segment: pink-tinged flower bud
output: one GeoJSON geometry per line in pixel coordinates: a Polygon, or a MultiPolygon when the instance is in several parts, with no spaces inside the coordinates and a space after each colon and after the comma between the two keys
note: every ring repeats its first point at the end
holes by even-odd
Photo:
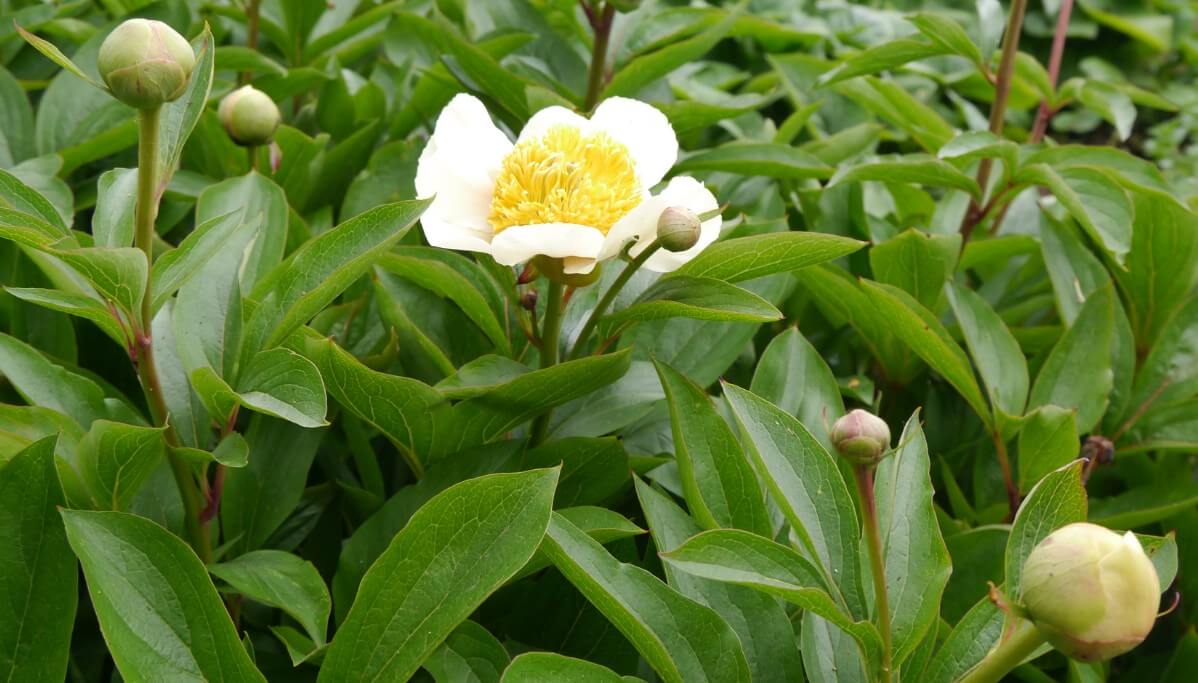
{"type": "Polygon", "coordinates": [[[684,207],[673,206],[667,208],[661,213],[658,222],[657,237],[663,249],[673,252],[683,252],[692,248],[699,240],[701,233],[701,222],[699,218],[693,211],[684,207]]]}
{"type": "Polygon", "coordinates": [[[218,110],[218,116],[227,133],[237,143],[244,146],[260,146],[270,143],[279,124],[281,117],[278,107],[270,97],[261,91],[247,85],[230,92],[222,101],[218,110]]]}
{"type": "Polygon", "coordinates": [[[830,439],[840,455],[855,465],[872,467],[882,460],[889,451],[891,434],[888,425],[880,418],[862,409],[855,409],[836,421],[831,430],[830,439]]]}
{"type": "Polygon", "coordinates": [[[1087,523],[1074,523],[1056,530],[1035,547],[1024,564],[1021,582],[1021,600],[1030,619],[1049,643],[1067,656],[1084,661],[1103,661],[1127,652],[1144,640],[1154,625],[1158,612],[1161,587],[1154,566],[1132,532],[1121,535],[1103,527],[1087,523]]]}
{"type": "Polygon", "coordinates": [[[105,39],[100,48],[97,60],[98,71],[114,97],[124,103],[139,109],[153,109],[176,99],[186,90],[195,62],[195,54],[187,40],[168,25],[160,21],[143,19],[130,19],[117,26],[105,39]]]}

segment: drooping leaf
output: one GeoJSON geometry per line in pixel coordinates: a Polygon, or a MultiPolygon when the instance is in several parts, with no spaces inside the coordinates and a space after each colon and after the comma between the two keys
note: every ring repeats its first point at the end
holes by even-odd
{"type": "Polygon", "coordinates": [[[310,638],[319,646],[324,644],[331,604],[326,586],[315,566],[293,554],[275,550],[258,550],[240,556],[230,561],[211,565],[207,570],[247,598],[282,610],[301,624],[310,638]]]}

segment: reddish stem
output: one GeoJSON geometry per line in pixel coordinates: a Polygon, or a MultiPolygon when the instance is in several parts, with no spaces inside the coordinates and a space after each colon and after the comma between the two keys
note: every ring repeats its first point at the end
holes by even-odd
{"type": "MultiPolygon", "coordinates": [[[[1062,0],[1059,10],[1058,19],[1054,34],[1050,55],[1048,70],[1050,86],[1055,90],[1059,78],[1061,65],[1073,3],[1073,0],[1062,0]]],[[[1030,142],[1035,143],[1041,141],[1046,133],[1049,122],[1055,111],[1046,99],[1041,102],[1037,117],[1030,138],[1030,142]]]]}

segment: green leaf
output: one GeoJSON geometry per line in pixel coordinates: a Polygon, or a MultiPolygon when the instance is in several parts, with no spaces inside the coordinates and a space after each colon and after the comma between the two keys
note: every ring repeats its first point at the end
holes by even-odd
{"type": "Polygon", "coordinates": [[[757,278],[772,274],[797,270],[838,258],[859,250],[866,243],[840,236],[813,232],[792,232],[788,231],[743,237],[715,242],[668,277],[686,276],[716,279],[728,282],[738,282],[757,278]]]}
{"type": "Polygon", "coordinates": [[[666,76],[675,70],[697,60],[706,54],[729,33],[746,4],[743,2],[726,11],[726,17],[696,36],[676,42],[651,53],[637,57],[617,70],[603,91],[603,98],[617,96],[632,96],[655,81],[666,76]]]}
{"type": "Polygon", "coordinates": [[[554,515],[545,538],[544,550],[559,570],[638,650],[660,676],[669,683],[697,681],[746,682],[750,680],[748,667],[737,636],[714,611],[681,595],[642,568],[620,562],[605,551],[602,546],[560,515],[554,515]]]}
{"type": "Polygon", "coordinates": [[[312,361],[287,348],[274,348],[256,354],[242,373],[237,385],[238,401],[243,405],[259,412],[285,419],[302,427],[314,428],[328,424],[325,419],[327,410],[325,388],[320,372],[312,361]]]}
{"type": "Polygon", "coordinates": [[[546,681],[559,681],[563,683],[625,683],[628,679],[601,665],[582,659],[577,659],[550,652],[527,652],[516,657],[502,674],[501,683],[542,683],[546,681]]]}
{"type": "Polygon", "coordinates": [[[6,292],[23,301],[86,319],[94,323],[112,339],[122,346],[127,346],[128,338],[124,327],[104,304],[91,297],[70,293],[55,289],[33,288],[19,288],[5,287],[6,292]]]}
{"type": "Polygon", "coordinates": [[[779,408],[735,385],[724,384],[725,396],[744,435],[743,443],[772,495],[772,499],[780,508],[804,548],[821,571],[826,586],[836,600],[855,618],[864,618],[866,611],[862,582],[861,556],[859,550],[860,529],[855,506],[834,459],[801,423],[779,408]]]}
{"type": "Polygon", "coordinates": [[[202,564],[184,542],[153,522],[138,516],[117,512],[62,511],[69,542],[81,562],[91,598],[106,643],[124,680],[201,679],[211,681],[265,681],[242,647],[232,623],[202,564]]]}
{"type": "Polygon", "coordinates": [[[767,322],[781,319],[782,314],[770,303],[753,293],[718,279],[677,275],[667,278],[661,278],[647,289],[627,308],[604,318],[603,323],[607,329],[616,330],[637,322],[679,317],[696,319],[753,322],[767,322]]]}
{"type": "Polygon", "coordinates": [[[662,555],[662,559],[676,569],[704,578],[749,587],[775,595],[824,618],[849,634],[858,642],[866,658],[874,667],[880,662],[882,642],[876,628],[868,621],[855,621],[830,595],[818,568],[796,551],[763,537],[737,530],[716,530],[699,534],[672,551],[662,555]]]}
{"type": "Polygon", "coordinates": [[[247,467],[227,470],[220,514],[223,537],[231,540],[240,552],[260,549],[299,504],[307,481],[309,469],[326,430],[321,429],[305,429],[288,422],[256,414],[251,421],[245,435],[250,450],[247,467]]]}
{"type": "Polygon", "coordinates": [[[325,634],[331,608],[331,602],[324,581],[313,564],[290,553],[274,550],[259,550],[242,555],[231,561],[212,565],[207,568],[210,573],[230,585],[232,589],[250,599],[282,610],[297,621],[318,646],[325,645],[325,634]]]}
{"type": "Polygon", "coordinates": [[[158,121],[157,176],[156,188],[160,195],[165,190],[177,168],[186,143],[207,106],[214,75],[214,37],[206,24],[199,37],[194,42],[198,42],[198,50],[186,91],[177,99],[162,106],[158,121]]]}
{"type": "Polygon", "coordinates": [[[1135,104],[1127,94],[1106,83],[1086,80],[1077,93],[1078,100],[1088,108],[1098,114],[1115,128],[1120,141],[1126,141],[1131,135],[1137,114],[1135,104]]]}
{"type": "Polygon", "coordinates": [[[145,294],[148,268],[145,255],[140,249],[129,247],[96,247],[64,250],[47,250],[80,273],[96,290],[103,298],[114,303],[127,313],[134,314],[140,312],[142,299],[145,294]]]}
{"type": "Polygon", "coordinates": [[[365,575],[348,617],[335,636],[320,672],[320,680],[344,680],[351,677],[406,680],[461,622],[532,557],[549,523],[553,493],[558,473],[556,469],[479,477],[451,487],[422,506],[365,575]]]}
{"type": "Polygon", "coordinates": [[[1005,574],[1004,591],[1012,597],[1020,596],[1020,582],[1024,562],[1036,545],[1055,530],[1071,523],[1085,521],[1087,516],[1087,498],[1082,476],[1084,461],[1076,460],[1042,478],[1021,505],[1014,520],[1008,541],[1004,560],[1005,574]]]}
{"type": "Polygon", "coordinates": [[[931,683],[952,683],[976,665],[999,639],[1002,634],[1005,616],[987,595],[975,604],[958,622],[941,645],[934,657],[920,676],[919,680],[931,683]]]}
{"type": "Polygon", "coordinates": [[[289,233],[290,217],[285,193],[275,182],[254,170],[244,176],[229,178],[206,187],[196,200],[196,219],[198,224],[202,224],[233,211],[240,211],[245,223],[252,222],[261,214],[261,222],[257,225],[254,241],[237,276],[241,287],[250,291],[263,276],[277,266],[282,259],[289,233]]]}
{"type": "Polygon", "coordinates": [[[942,159],[955,161],[959,164],[983,158],[997,158],[1003,161],[1006,175],[1012,173],[1018,165],[1018,146],[1009,140],[1001,138],[988,131],[971,131],[960,134],[947,143],[938,150],[937,156],[942,159]]]}
{"type": "Polygon", "coordinates": [[[818,159],[791,146],[771,143],[736,141],[732,142],[687,156],[674,167],[674,172],[681,173],[700,171],[716,171],[789,180],[814,179],[826,179],[832,176],[834,170],[818,159]]]}
{"type": "Polygon", "coordinates": [[[561,463],[562,468],[555,494],[555,508],[601,504],[608,501],[625,489],[630,481],[629,457],[619,439],[610,437],[600,438],[569,437],[550,441],[540,446],[525,451],[521,459],[521,470],[554,466],[561,463]]]}
{"type": "Polygon", "coordinates": [[[33,34],[21,27],[14,19],[14,26],[17,32],[32,46],[39,52],[64,69],[93,86],[101,90],[108,91],[107,87],[89,76],[75,64],[52,43],[33,34]]]}
{"type": "MultiPolygon", "coordinates": [[[[792,624],[780,601],[774,597],[751,588],[705,579],[676,570],[667,562],[664,567],[668,584],[685,596],[712,607],[736,632],[741,642],[754,681],[785,681],[799,679],[802,674],[802,666],[792,624]]],[[[636,482],[636,492],[652,534],[653,541],[659,553],[672,551],[703,530],[669,496],[650,487],[638,478],[636,482]]]]}
{"type": "Polygon", "coordinates": [[[954,270],[961,247],[960,235],[936,235],[924,233],[914,229],[909,229],[896,236],[871,248],[869,253],[870,265],[876,280],[902,289],[913,296],[923,306],[931,310],[937,310],[946,281],[954,270]]]}
{"type": "Polygon", "coordinates": [[[46,437],[29,445],[0,468],[0,541],[6,549],[3,564],[4,581],[0,581],[0,603],[5,605],[6,617],[0,620],[0,675],[7,681],[40,681],[65,680],[77,602],[77,577],[76,562],[70,551],[57,509],[65,503],[54,466],[56,437],[46,437]]]}
{"type": "Polygon", "coordinates": [[[304,354],[317,365],[328,392],[338,403],[381,431],[402,451],[414,458],[431,459],[438,421],[448,419],[449,406],[444,397],[434,389],[417,380],[371,370],[331,340],[310,336],[305,338],[304,354]]]}
{"type": "Polygon", "coordinates": [[[1076,410],[1078,434],[1086,434],[1096,425],[1104,413],[1112,386],[1111,347],[1113,336],[1113,293],[1109,287],[1096,292],[1088,298],[1074,323],[1061,337],[1044,362],[1033,385],[1028,404],[1029,408],[1051,405],[1076,410]]]}
{"type": "Polygon", "coordinates": [[[1019,433],[1018,446],[1018,479],[1020,491],[1027,492],[1048,474],[1068,464],[1079,456],[1080,446],[1074,410],[1046,404],[1027,415],[1019,433]]]}
{"type": "Polygon", "coordinates": [[[487,336],[501,353],[510,354],[510,343],[503,327],[489,303],[475,284],[451,267],[432,258],[421,258],[415,255],[393,254],[385,255],[379,262],[378,266],[454,302],[487,336]]]}
{"type": "Polygon", "coordinates": [[[251,297],[262,301],[250,319],[242,356],[276,345],[313,317],[370,268],[373,264],[390,246],[403,237],[431,200],[414,200],[380,206],[357,216],[307,242],[259,282],[251,297]]]}
{"type": "Polygon", "coordinates": [[[1193,212],[1165,196],[1139,192],[1134,195],[1134,222],[1131,247],[1126,260],[1126,271],[1115,271],[1115,276],[1126,296],[1129,317],[1135,334],[1137,348],[1144,349],[1149,347],[1167,321],[1184,302],[1198,269],[1198,221],[1193,212]]]}
{"type": "Polygon", "coordinates": [[[997,423],[1003,414],[1015,417],[1022,416],[1028,395],[1029,379],[1026,359],[1017,342],[1000,317],[982,297],[972,290],[950,281],[947,287],[948,299],[964,336],[966,344],[986,388],[997,423]]]}
{"type": "Polygon", "coordinates": [[[837,67],[825,73],[818,81],[819,86],[830,85],[861,76],[892,70],[911,62],[951,53],[950,49],[940,44],[930,43],[919,40],[902,38],[888,41],[872,47],[846,59],[837,67]]]}
{"type": "Polygon", "coordinates": [[[202,222],[175,248],[157,258],[153,266],[151,278],[151,290],[153,294],[151,310],[156,311],[189,280],[197,275],[212,258],[228,248],[230,240],[237,231],[257,232],[261,221],[261,216],[244,217],[240,212],[233,212],[202,222]]]}
{"type": "Polygon", "coordinates": [[[1091,237],[1107,251],[1116,262],[1123,265],[1132,244],[1133,206],[1126,192],[1104,171],[1091,168],[1066,168],[1059,171],[1043,164],[1024,165],[1015,176],[1016,182],[1034,183],[1048,188],[1091,237]]]}
{"type": "Polygon", "coordinates": [[[269,75],[273,74],[283,76],[287,75],[287,69],[274,60],[249,47],[234,45],[222,45],[216,47],[215,56],[215,61],[220,64],[222,70],[256,73],[269,75]]]}
{"type": "Polygon", "coordinates": [[[966,355],[931,312],[922,306],[903,290],[886,285],[863,281],[863,285],[873,300],[879,316],[886,321],[895,334],[915,353],[933,368],[958,391],[984,422],[990,423],[990,414],[966,355]]]}
{"type": "Polygon", "coordinates": [[[99,178],[95,211],[92,220],[92,230],[96,247],[129,247],[134,245],[134,227],[137,186],[137,169],[114,168],[104,172],[99,178]]]}
{"type": "Polygon", "coordinates": [[[8,171],[0,170],[0,207],[6,210],[4,225],[21,214],[28,215],[41,220],[39,225],[30,227],[37,227],[50,236],[60,238],[69,237],[70,233],[59,212],[46,198],[8,171]]]}
{"type": "Polygon", "coordinates": [[[961,25],[944,14],[929,12],[921,12],[907,18],[926,38],[939,45],[949,52],[969,59],[979,69],[983,68],[986,63],[983,53],[973,41],[961,25]]]}
{"type": "Polygon", "coordinates": [[[846,412],[836,379],[816,348],[804,337],[797,327],[790,327],[772,340],[762,353],[750,385],[750,391],[797,418],[801,424],[811,425],[811,432],[829,452],[833,449],[828,433],[832,421],[846,412]]]}
{"type": "Polygon", "coordinates": [[[1064,223],[1050,219],[1047,214],[1041,214],[1040,237],[1041,252],[1052,284],[1058,312],[1067,326],[1073,324],[1087,298],[1096,291],[1110,284],[1111,278],[1102,262],[1083,244],[1079,235],[1064,223]]]}
{"type": "Polygon", "coordinates": [[[940,614],[940,601],[952,569],[952,563],[941,532],[934,503],[927,441],[916,413],[908,420],[895,453],[878,465],[875,486],[890,608],[894,663],[899,665],[915,651],[929,629],[934,629],[940,614]]]}
{"type": "Polygon", "coordinates": [[[836,84],[833,89],[859,105],[911,135],[927,153],[934,153],[956,135],[954,128],[933,109],[910,93],[900,84],[872,76],[836,84]]]}
{"type": "Polygon", "coordinates": [[[1081,0],[1079,4],[1086,15],[1098,22],[1140,41],[1159,52],[1169,49],[1173,39],[1173,17],[1168,14],[1147,12],[1134,5],[1128,9],[1108,0],[1081,0]],[[1117,8],[1124,11],[1113,11],[1117,8]]]}
{"type": "Polygon", "coordinates": [[[107,417],[110,411],[106,403],[103,390],[92,380],[69,371],[49,360],[32,347],[6,334],[0,334],[0,373],[29,404],[48,408],[71,417],[82,426],[89,426],[94,420],[107,417]]]}
{"type": "Polygon", "coordinates": [[[422,665],[438,683],[455,683],[460,682],[497,683],[510,662],[510,658],[503,646],[487,629],[472,621],[463,621],[422,665]]]}
{"type": "Polygon", "coordinates": [[[77,456],[80,475],[98,509],[123,511],[128,509],[138,491],[162,461],[165,447],[161,429],[141,427],[104,420],[96,420],[79,446],[77,456]]]}
{"type": "Polygon", "coordinates": [[[975,199],[980,198],[981,192],[975,180],[952,165],[935,157],[920,154],[900,156],[867,161],[851,166],[841,168],[828,183],[829,188],[845,183],[866,181],[900,182],[949,188],[964,191],[975,199]]]}
{"type": "Polygon", "coordinates": [[[737,528],[768,536],[772,534],[772,527],[759,484],[751,466],[740,454],[736,438],[703,389],[667,365],[656,362],[656,368],[669,406],[675,447],[675,457],[691,514],[706,528],[737,528]]]}

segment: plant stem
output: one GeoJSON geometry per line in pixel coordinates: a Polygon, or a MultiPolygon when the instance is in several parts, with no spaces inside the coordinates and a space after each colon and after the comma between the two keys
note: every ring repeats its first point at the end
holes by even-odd
{"type": "Polygon", "coordinates": [[[861,501],[864,531],[867,541],[874,587],[877,622],[883,644],[881,681],[886,682],[891,680],[892,659],[891,644],[891,619],[889,609],[884,560],[879,529],[874,483],[874,468],[870,466],[858,466],[853,468],[861,501]]]}
{"type": "Polygon", "coordinates": [[[1003,477],[1008,499],[1009,511],[1007,521],[1013,521],[1020,504],[1020,494],[1017,486],[1014,481],[1005,442],[996,429],[992,434],[992,438],[1003,477]]]}
{"type": "Polygon", "coordinates": [[[609,3],[605,3],[602,10],[592,23],[594,31],[594,40],[584,105],[586,111],[593,109],[598,102],[604,79],[607,52],[616,9],[609,3]]]}
{"type": "Polygon", "coordinates": [[[571,359],[577,358],[585,349],[585,344],[596,329],[599,320],[605,313],[634,273],[660,248],[659,242],[655,240],[636,257],[626,265],[624,269],[612,283],[598,302],[586,321],[573,346],[570,355],[571,359]]]}
{"type": "MultiPolygon", "coordinates": [[[[147,279],[136,337],[136,367],[154,424],[164,428],[164,438],[168,446],[167,456],[183,502],[186,528],[193,547],[203,562],[207,563],[211,556],[211,548],[207,529],[200,519],[203,503],[193,475],[188,465],[173,449],[181,444],[170,420],[157,370],[152,341],[153,295],[150,276],[153,268],[147,268],[147,279]]],[[[139,139],[138,194],[135,209],[135,245],[145,253],[148,267],[153,265],[153,245],[158,204],[157,180],[158,129],[160,108],[139,110],[139,139]]]]}
{"type": "MultiPolygon", "coordinates": [[[[1048,73],[1050,86],[1055,90],[1058,81],[1072,8],[1074,0],[1062,0],[1059,9],[1058,19],[1055,29],[1050,55],[1048,73]]],[[[1029,142],[1034,143],[1041,141],[1046,133],[1049,122],[1054,113],[1046,99],[1041,102],[1029,142]]]]}
{"type": "MultiPolygon", "coordinates": [[[[1002,134],[1020,36],[1028,0],[1013,0],[1004,36],[1002,50],[995,88],[995,96],[991,108],[989,123],[989,131],[998,136],[1002,134]]],[[[971,204],[964,217],[960,229],[963,248],[983,216],[980,202],[975,200],[971,204]]],[[[983,194],[987,191],[993,160],[985,157],[979,164],[977,175],[977,182],[983,194]]]]}
{"type": "MultiPolygon", "coordinates": [[[[562,318],[564,284],[549,281],[548,292],[541,336],[541,369],[548,368],[558,363],[558,351],[562,318]]],[[[552,410],[548,410],[536,418],[532,427],[530,445],[535,446],[543,442],[547,434],[552,410]]]]}
{"type": "MultiPolygon", "coordinates": [[[[260,0],[248,0],[246,7],[247,47],[251,50],[257,51],[259,39],[260,11],[260,0]]],[[[252,77],[251,71],[241,72],[239,79],[242,85],[249,83],[252,77]]]]}
{"type": "Polygon", "coordinates": [[[1020,620],[1013,633],[992,650],[972,669],[959,679],[957,683],[996,683],[1021,663],[1045,642],[1039,631],[1028,621],[1020,620]]]}

